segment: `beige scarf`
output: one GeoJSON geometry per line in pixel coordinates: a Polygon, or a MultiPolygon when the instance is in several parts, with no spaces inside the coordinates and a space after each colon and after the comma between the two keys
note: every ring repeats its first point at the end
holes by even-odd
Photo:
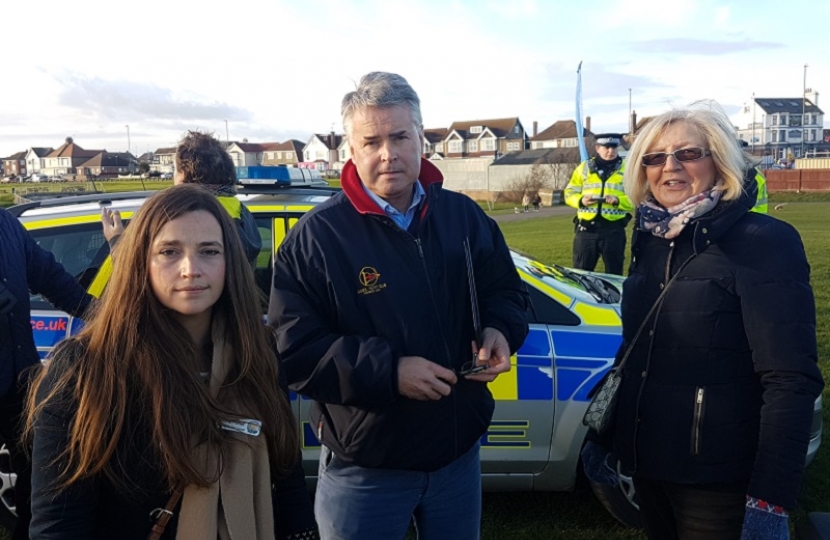
{"type": "MultiPolygon", "coordinates": [[[[229,431],[231,439],[222,443],[224,458],[223,467],[219,480],[207,488],[200,488],[190,484],[184,490],[176,536],[176,540],[262,540],[275,538],[272,508],[270,467],[264,434],[253,436],[229,431]]],[[[213,353],[210,383],[211,393],[216,396],[230,369],[233,359],[233,351],[225,339],[225,322],[215,315],[212,327],[213,353]]],[[[216,470],[218,452],[211,452],[203,445],[195,449],[198,461],[207,465],[206,471],[216,470]]],[[[241,405],[231,392],[231,397],[224,398],[224,405],[234,411],[244,411],[241,405]]]]}

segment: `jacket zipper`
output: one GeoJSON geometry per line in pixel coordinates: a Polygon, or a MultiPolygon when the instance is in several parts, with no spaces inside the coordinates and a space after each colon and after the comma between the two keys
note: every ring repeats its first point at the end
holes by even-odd
{"type": "Polygon", "coordinates": [[[671,261],[675,245],[674,240],[670,244],[670,249],[666,264],[664,280],[662,285],[660,288],[662,289],[666,285],[667,285],[670,279],[670,271],[671,261]]]}
{"type": "Polygon", "coordinates": [[[445,367],[452,370],[452,358],[444,330],[443,326],[440,322],[440,312],[437,305],[434,292],[431,283],[420,238],[416,237],[414,239],[418,252],[422,268],[427,279],[426,280],[433,308],[436,314],[436,318],[439,322],[438,326],[440,331],[446,357],[446,362],[445,367]]]}
{"type": "MultiPolygon", "coordinates": [[[[443,326],[440,322],[440,312],[438,308],[429,275],[421,242],[419,237],[414,238],[423,270],[425,275],[433,308],[436,314],[436,318],[439,322],[438,326],[441,336],[446,358],[446,367],[454,371],[452,365],[452,358],[443,326]]],[[[457,420],[453,424],[453,437],[454,443],[453,450],[454,458],[458,457],[456,450],[458,446],[458,424],[457,420]]],[[[453,417],[458,420],[458,403],[455,397],[456,392],[452,392],[448,398],[452,400],[453,408],[453,417]]]]}
{"type": "Polygon", "coordinates": [[[693,425],[693,455],[698,455],[700,452],[700,427],[703,413],[704,395],[705,389],[699,386],[696,390],[693,425]]]}

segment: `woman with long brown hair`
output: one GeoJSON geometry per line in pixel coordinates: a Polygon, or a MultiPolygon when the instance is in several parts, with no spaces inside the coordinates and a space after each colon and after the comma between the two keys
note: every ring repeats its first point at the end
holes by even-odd
{"type": "Polygon", "coordinates": [[[154,195],[145,202],[122,237],[112,278],[89,323],[79,335],[60,344],[30,393],[28,428],[33,440],[33,505],[32,538],[67,539],[144,539],[167,505],[175,511],[161,538],[255,540],[279,538],[313,538],[315,526],[298,456],[297,430],[286,395],[280,388],[278,366],[261,313],[252,274],[232,219],[210,193],[198,186],[182,184],[154,195]],[[182,494],[179,506],[173,494],[182,494]]]}

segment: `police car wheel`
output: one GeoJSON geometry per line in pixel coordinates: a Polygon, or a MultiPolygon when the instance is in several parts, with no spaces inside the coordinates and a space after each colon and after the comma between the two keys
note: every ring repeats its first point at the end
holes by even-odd
{"type": "Polygon", "coordinates": [[[4,527],[9,530],[13,529],[17,518],[14,500],[14,486],[16,479],[16,474],[12,472],[9,452],[4,444],[0,448],[0,526],[4,527]]]}
{"type": "Polygon", "coordinates": [[[621,465],[617,460],[616,467],[619,483],[615,486],[611,486],[589,482],[596,497],[612,516],[625,525],[639,528],[643,526],[642,520],[635,497],[635,491],[632,478],[621,473],[621,465]]]}

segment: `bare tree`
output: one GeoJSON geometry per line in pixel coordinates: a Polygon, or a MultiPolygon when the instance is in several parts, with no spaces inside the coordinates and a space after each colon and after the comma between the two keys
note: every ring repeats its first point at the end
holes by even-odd
{"type": "Polygon", "coordinates": [[[541,163],[537,160],[526,174],[515,177],[506,183],[504,195],[505,199],[511,202],[520,203],[524,194],[533,195],[539,192],[540,189],[550,188],[553,184],[553,180],[551,176],[551,171],[545,164],[541,163]]]}
{"type": "Polygon", "coordinates": [[[577,148],[568,148],[561,151],[551,152],[540,158],[536,162],[546,168],[547,174],[551,181],[550,187],[555,190],[564,189],[569,181],[572,174],[579,163],[579,152],[577,148]]]}

